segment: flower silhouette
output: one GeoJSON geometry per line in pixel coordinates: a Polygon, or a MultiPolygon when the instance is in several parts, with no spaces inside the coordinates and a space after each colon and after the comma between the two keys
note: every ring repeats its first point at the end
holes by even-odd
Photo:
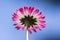
{"type": "Polygon", "coordinates": [[[45,19],[44,21],[45,16],[42,15],[42,11],[41,13],[37,8],[35,11],[34,7],[26,7],[22,8],[19,8],[12,16],[12,20],[16,23],[13,24],[17,30],[21,29],[26,30],[24,29],[28,30],[28,31],[31,35],[33,29],[34,32],[36,32],[36,30],[42,30],[40,29],[45,28],[45,19]]]}

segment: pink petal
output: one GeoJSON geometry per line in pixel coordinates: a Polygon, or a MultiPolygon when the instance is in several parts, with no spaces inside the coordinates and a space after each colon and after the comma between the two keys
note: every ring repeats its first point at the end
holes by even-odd
{"type": "Polygon", "coordinates": [[[45,17],[46,16],[42,16],[38,17],[38,19],[44,19],[45,17]]]}
{"type": "Polygon", "coordinates": [[[16,17],[12,17],[12,20],[15,21],[18,19],[16,17]]]}
{"type": "Polygon", "coordinates": [[[35,26],[36,29],[41,30],[39,26],[35,26]]]}
{"type": "Polygon", "coordinates": [[[37,9],[32,13],[36,14],[40,11],[37,9]]]}
{"type": "Polygon", "coordinates": [[[13,17],[17,17],[19,16],[15,13],[14,12],[13,17]]]}
{"type": "Polygon", "coordinates": [[[31,29],[28,29],[28,31],[31,35],[32,33],[31,29]]]}
{"type": "Polygon", "coordinates": [[[38,12],[36,16],[39,16],[40,17],[42,13],[43,12],[39,12],[39,14],[38,12]]]}
{"type": "Polygon", "coordinates": [[[13,26],[16,26],[18,24],[13,24],[13,26]]]}
{"type": "Polygon", "coordinates": [[[45,23],[45,21],[40,21],[41,23],[45,23]]]}
{"type": "Polygon", "coordinates": [[[24,11],[28,10],[28,7],[24,7],[24,11]]]}
{"type": "Polygon", "coordinates": [[[45,28],[46,25],[45,24],[41,24],[42,28],[45,28]]]}
{"type": "Polygon", "coordinates": [[[38,25],[39,25],[43,28],[45,28],[46,24],[45,26],[44,22],[37,21],[38,25]]]}
{"type": "Polygon", "coordinates": [[[42,12],[38,13],[37,14],[36,16],[41,16],[42,12]]]}
{"type": "Polygon", "coordinates": [[[36,29],[35,28],[31,29],[35,32],[36,32],[36,29]]]}
{"type": "Polygon", "coordinates": [[[18,19],[18,15],[15,13],[14,12],[12,19],[14,21],[16,21],[18,19]]]}
{"type": "Polygon", "coordinates": [[[39,22],[45,22],[45,20],[43,19],[37,19],[39,18],[35,19],[39,22]]]}
{"type": "Polygon", "coordinates": [[[42,23],[39,23],[39,26],[40,24],[42,28],[45,28],[46,24],[42,23]]]}
{"type": "Polygon", "coordinates": [[[20,26],[18,26],[14,27],[18,30],[20,29],[20,26]]]}
{"type": "Polygon", "coordinates": [[[24,28],[26,27],[22,27],[22,30],[26,29],[24,28]]]}
{"type": "Polygon", "coordinates": [[[45,21],[43,20],[38,20],[39,23],[45,23],[45,21]]]}
{"type": "Polygon", "coordinates": [[[38,13],[41,15],[42,13],[43,12],[38,13]]]}
{"type": "Polygon", "coordinates": [[[33,13],[34,7],[29,7],[29,12],[31,15],[32,11],[33,13]]]}
{"type": "Polygon", "coordinates": [[[23,8],[20,8],[19,10],[23,15],[24,11],[23,8]]]}

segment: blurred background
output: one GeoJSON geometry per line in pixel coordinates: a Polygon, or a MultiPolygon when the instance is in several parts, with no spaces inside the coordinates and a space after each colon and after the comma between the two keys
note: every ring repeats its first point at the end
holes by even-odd
{"type": "Polygon", "coordinates": [[[42,31],[39,31],[39,29],[36,33],[34,32],[31,34],[29,34],[29,40],[60,40],[60,0],[0,0],[0,40],[26,40],[26,36],[25,38],[26,34],[26,32],[22,30],[16,30],[14,26],[13,25],[14,22],[12,20],[12,15],[15,11],[16,13],[16,10],[22,7],[26,6],[30,7],[28,6],[32,6],[36,9],[38,9],[43,12],[44,17],[45,15],[46,24],[46,28],[42,29],[42,31]]]}

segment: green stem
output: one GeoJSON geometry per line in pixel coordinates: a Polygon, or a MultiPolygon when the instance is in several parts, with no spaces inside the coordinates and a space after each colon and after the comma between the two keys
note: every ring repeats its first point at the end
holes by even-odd
{"type": "Polygon", "coordinates": [[[28,30],[26,30],[26,40],[28,40],[28,30]]]}

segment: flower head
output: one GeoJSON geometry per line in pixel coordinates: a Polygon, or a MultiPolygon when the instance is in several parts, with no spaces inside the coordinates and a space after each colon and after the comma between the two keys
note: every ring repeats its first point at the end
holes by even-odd
{"type": "Polygon", "coordinates": [[[38,9],[34,10],[34,7],[23,7],[25,8],[20,8],[16,11],[17,12],[12,15],[12,20],[16,23],[14,25],[17,30],[21,29],[21,27],[24,31],[25,29],[28,30],[28,31],[31,35],[33,29],[34,32],[36,32],[36,30],[41,30],[41,28],[45,28],[45,21],[44,20],[45,16],[42,16],[42,12],[38,12],[40,11],[38,9]]]}

